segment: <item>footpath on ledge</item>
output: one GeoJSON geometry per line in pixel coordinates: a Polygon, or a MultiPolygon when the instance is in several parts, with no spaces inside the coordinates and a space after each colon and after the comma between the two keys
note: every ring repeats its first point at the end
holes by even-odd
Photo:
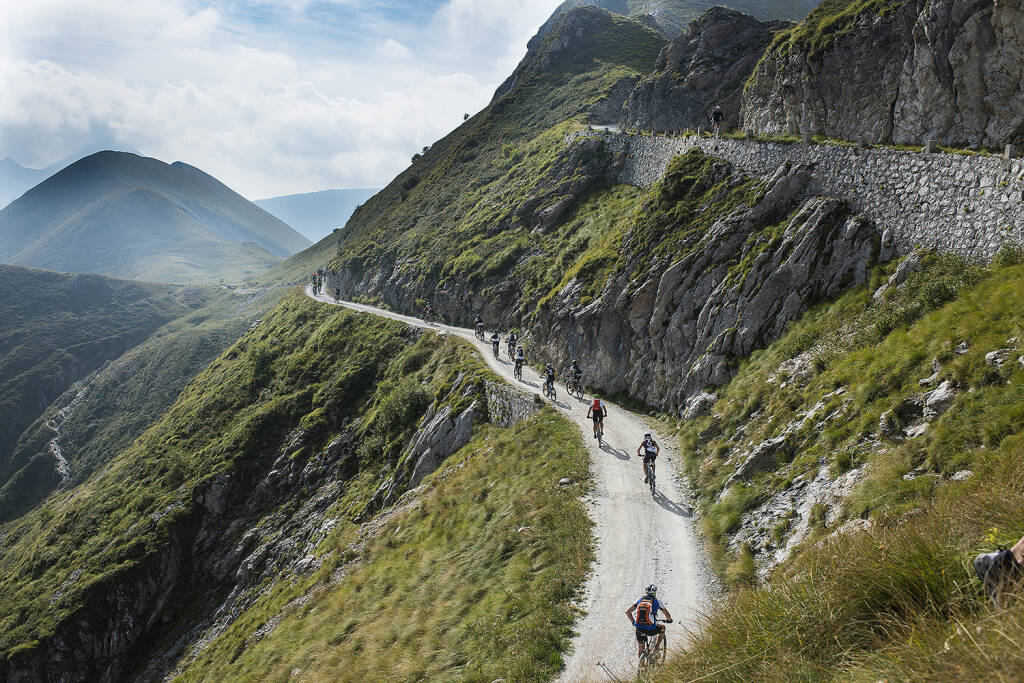
{"type": "MultiPolygon", "coordinates": [[[[579,606],[586,614],[576,623],[577,634],[559,681],[617,680],[636,675],[636,642],[625,612],[650,582],[659,585],[659,594],[676,621],[667,627],[670,648],[681,644],[702,610],[707,608],[713,581],[703,557],[691,514],[676,477],[679,461],[673,444],[646,425],[639,417],[606,400],[608,415],[605,424],[604,447],[597,447],[587,415],[588,401],[569,397],[563,383],[557,383],[554,407],[579,428],[588,448],[596,487],[586,500],[595,528],[596,562],[579,606]],[[653,497],[643,480],[642,464],[636,453],[645,432],[652,432],[662,449],[658,461],[658,492],[653,497]]],[[[320,302],[399,321],[409,325],[459,337],[473,344],[490,367],[512,385],[534,393],[541,393],[541,379],[531,366],[524,367],[522,382],[514,380],[512,363],[506,358],[494,359],[489,343],[479,342],[471,330],[440,324],[429,324],[420,319],[370,306],[314,295],[307,286],[306,295],[320,302]]]]}

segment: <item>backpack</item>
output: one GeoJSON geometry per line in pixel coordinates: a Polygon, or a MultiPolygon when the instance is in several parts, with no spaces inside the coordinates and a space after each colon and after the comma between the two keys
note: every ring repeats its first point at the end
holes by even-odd
{"type": "Polygon", "coordinates": [[[603,405],[600,399],[594,399],[591,408],[594,412],[600,414],[603,410],[603,405]]]}
{"type": "Polygon", "coordinates": [[[656,602],[653,598],[643,597],[637,604],[637,610],[636,625],[643,626],[652,627],[656,625],[656,615],[657,611],[656,602]]]}

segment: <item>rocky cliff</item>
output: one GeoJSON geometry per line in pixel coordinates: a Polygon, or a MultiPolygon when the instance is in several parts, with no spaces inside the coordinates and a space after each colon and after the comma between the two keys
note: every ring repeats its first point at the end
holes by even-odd
{"type": "Polygon", "coordinates": [[[787,21],[762,22],[736,11],[716,6],[693,22],[660,53],[652,74],[644,78],[632,92],[621,113],[621,124],[630,128],[669,130],[708,128],[710,114],[716,105],[723,107],[725,129],[735,128],[739,120],[742,88],[777,31],[791,26],[787,21]]]}
{"type": "Polygon", "coordinates": [[[742,108],[742,126],[749,131],[772,134],[793,134],[805,131],[842,139],[917,145],[931,138],[949,146],[999,148],[1008,143],[1024,143],[1024,103],[1019,94],[1024,75],[1024,11],[1020,0],[969,2],[962,0],[906,0],[892,4],[873,3],[850,5],[837,1],[824,3],[796,27],[774,42],[746,85],[742,108]]]}

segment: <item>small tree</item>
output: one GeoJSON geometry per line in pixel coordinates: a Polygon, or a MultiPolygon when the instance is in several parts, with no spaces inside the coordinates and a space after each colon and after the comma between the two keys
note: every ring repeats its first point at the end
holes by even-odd
{"type": "Polygon", "coordinates": [[[425,154],[429,151],[430,147],[428,146],[424,146],[422,149],[423,154],[425,154]]]}
{"type": "Polygon", "coordinates": [[[463,120],[467,122],[470,117],[471,116],[467,113],[465,113],[463,117],[463,120]]]}
{"type": "Polygon", "coordinates": [[[415,153],[411,158],[412,162],[414,163],[421,158],[422,155],[419,153],[415,153]]]}

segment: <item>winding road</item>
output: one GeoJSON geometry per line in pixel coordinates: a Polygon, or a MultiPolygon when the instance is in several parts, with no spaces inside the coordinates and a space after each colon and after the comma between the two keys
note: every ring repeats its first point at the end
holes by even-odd
{"type": "MultiPolygon", "coordinates": [[[[597,561],[586,585],[580,608],[586,613],[576,625],[578,633],[559,680],[567,682],[617,680],[636,676],[636,641],[624,611],[639,598],[645,585],[652,583],[659,585],[659,597],[672,613],[675,623],[667,627],[670,646],[681,642],[703,608],[707,607],[713,582],[702,553],[691,514],[675,475],[678,470],[678,456],[670,440],[662,438],[637,416],[606,400],[608,415],[605,423],[604,446],[598,447],[587,414],[588,402],[568,397],[564,384],[557,382],[555,407],[580,428],[589,451],[595,487],[586,501],[595,527],[597,561]],[[643,480],[642,464],[635,453],[646,432],[652,432],[662,449],[658,461],[658,492],[653,496],[643,480]]],[[[480,342],[469,329],[437,324],[374,307],[314,295],[307,286],[307,295],[321,302],[404,322],[410,325],[455,335],[472,343],[490,367],[513,385],[534,393],[541,393],[541,378],[529,365],[524,368],[522,381],[514,380],[512,363],[503,357],[495,360],[489,343],[480,342]]]]}

